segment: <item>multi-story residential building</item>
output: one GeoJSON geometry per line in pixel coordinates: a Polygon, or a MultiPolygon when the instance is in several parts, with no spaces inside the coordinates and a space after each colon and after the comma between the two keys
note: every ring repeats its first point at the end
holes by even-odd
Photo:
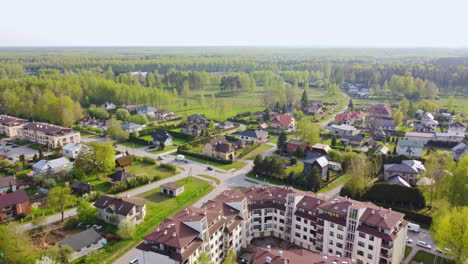
{"type": "Polygon", "coordinates": [[[421,173],[427,171],[421,161],[415,160],[404,160],[399,164],[384,164],[384,180],[387,182],[392,178],[396,176],[400,177],[410,185],[415,186],[421,173]]]}
{"type": "Polygon", "coordinates": [[[345,197],[336,196],[328,199],[323,196],[286,187],[272,186],[264,186],[233,190],[226,190],[199,208],[189,206],[165,220],[154,230],[144,237],[144,242],[137,246],[141,263],[196,263],[200,253],[205,252],[213,263],[221,263],[227,251],[231,249],[238,252],[255,238],[272,236],[283,239],[308,250],[355,260],[358,263],[381,263],[396,264],[403,261],[407,222],[403,220],[403,214],[377,206],[371,203],[355,201],[345,197]]]}
{"type": "Polygon", "coordinates": [[[19,190],[14,192],[8,193],[0,193],[0,222],[1,222],[9,218],[15,218],[23,214],[27,216],[30,212],[29,203],[29,199],[27,193],[23,190],[19,190]]]}
{"type": "Polygon", "coordinates": [[[17,137],[19,134],[19,132],[23,126],[27,124],[27,120],[22,119],[6,115],[0,115],[0,134],[3,134],[8,137],[17,137]]]}
{"type": "Polygon", "coordinates": [[[203,154],[206,156],[225,160],[234,159],[235,154],[235,150],[231,143],[228,142],[225,137],[218,137],[212,139],[203,146],[203,154]]]}
{"type": "Polygon", "coordinates": [[[19,137],[30,141],[44,145],[50,148],[56,148],[59,146],[64,146],[70,143],[80,143],[81,141],[80,133],[72,130],[72,129],[46,123],[38,122],[33,122],[25,125],[19,131],[19,137]]]}

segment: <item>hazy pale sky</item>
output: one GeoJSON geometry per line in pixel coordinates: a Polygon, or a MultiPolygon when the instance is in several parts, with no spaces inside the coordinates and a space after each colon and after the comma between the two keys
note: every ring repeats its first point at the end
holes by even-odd
{"type": "Polygon", "coordinates": [[[0,46],[129,46],[209,45],[330,46],[435,46],[468,47],[468,0],[256,0],[125,0],[0,0],[0,46]]]}

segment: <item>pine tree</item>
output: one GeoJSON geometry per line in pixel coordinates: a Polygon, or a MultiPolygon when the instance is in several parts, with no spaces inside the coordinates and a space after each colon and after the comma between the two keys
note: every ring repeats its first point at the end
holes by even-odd
{"type": "Polygon", "coordinates": [[[283,149],[285,146],[285,144],[287,140],[287,136],[285,132],[283,131],[282,131],[279,136],[278,139],[278,144],[277,142],[278,149],[283,149]]]}
{"type": "Polygon", "coordinates": [[[304,89],[301,99],[301,105],[302,109],[304,109],[308,107],[308,98],[306,90],[304,89]]]}
{"type": "Polygon", "coordinates": [[[331,146],[334,147],[335,147],[337,142],[337,140],[336,136],[334,136],[332,137],[331,146]]]}

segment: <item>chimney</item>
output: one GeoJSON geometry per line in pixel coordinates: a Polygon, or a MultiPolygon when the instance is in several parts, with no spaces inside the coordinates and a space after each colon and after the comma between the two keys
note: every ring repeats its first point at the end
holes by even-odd
{"type": "Polygon", "coordinates": [[[266,263],[271,263],[272,258],[271,260],[271,258],[267,256],[266,259],[266,263]]]}
{"type": "Polygon", "coordinates": [[[163,234],[166,235],[167,235],[167,230],[164,230],[163,234]]]}
{"type": "Polygon", "coordinates": [[[288,260],[286,259],[284,259],[284,264],[288,264],[288,260]]]}
{"type": "Polygon", "coordinates": [[[271,246],[269,244],[267,247],[268,252],[270,252],[271,246]]]}
{"type": "Polygon", "coordinates": [[[375,210],[373,208],[371,212],[372,215],[375,214],[375,210]]]}
{"type": "Polygon", "coordinates": [[[173,232],[172,236],[175,237],[176,237],[176,232],[173,232]]]}
{"type": "Polygon", "coordinates": [[[283,251],[279,250],[281,251],[278,251],[278,255],[281,257],[283,255],[283,251]]]}

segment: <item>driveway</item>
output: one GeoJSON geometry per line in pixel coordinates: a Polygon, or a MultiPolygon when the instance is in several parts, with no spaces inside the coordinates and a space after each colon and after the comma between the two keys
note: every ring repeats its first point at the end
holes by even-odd
{"type": "Polygon", "coordinates": [[[435,250],[436,248],[435,243],[430,234],[429,230],[424,229],[420,229],[420,232],[418,233],[413,232],[409,231],[407,233],[407,237],[411,239],[413,243],[409,244],[405,244],[412,247],[412,250],[406,259],[405,259],[403,263],[405,264],[409,264],[414,256],[415,256],[416,252],[420,250],[425,251],[440,257],[444,257],[445,259],[445,256],[439,253],[435,250]],[[419,240],[423,241],[431,245],[431,249],[429,249],[419,246],[415,243],[419,240]]]}
{"type": "Polygon", "coordinates": [[[38,151],[27,147],[28,146],[21,146],[2,140],[0,140],[0,154],[13,158],[14,161],[18,160],[20,155],[23,155],[28,159],[32,158],[35,154],[38,154],[38,151]]]}

